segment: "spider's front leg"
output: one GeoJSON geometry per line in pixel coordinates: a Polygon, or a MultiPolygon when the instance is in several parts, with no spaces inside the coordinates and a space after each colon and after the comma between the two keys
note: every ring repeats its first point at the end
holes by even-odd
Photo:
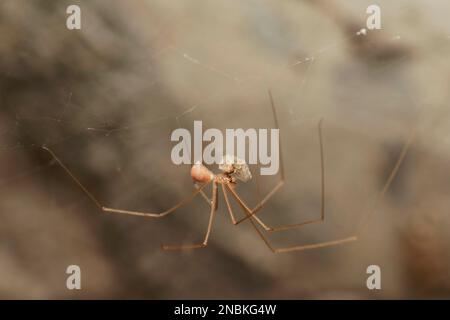
{"type": "Polygon", "coordinates": [[[265,204],[284,184],[285,179],[284,170],[284,166],[282,156],[281,145],[280,148],[280,180],[270,192],[252,209],[249,208],[239,196],[234,189],[230,187],[228,188],[239,203],[249,214],[235,223],[233,224],[238,224],[252,217],[264,230],[271,232],[282,231],[301,227],[305,225],[323,222],[325,219],[325,177],[324,154],[322,131],[322,120],[320,120],[318,124],[317,130],[319,141],[320,158],[321,178],[321,203],[320,216],[317,218],[298,223],[278,226],[274,227],[269,226],[263,222],[260,218],[256,216],[256,213],[262,209],[265,204]]]}

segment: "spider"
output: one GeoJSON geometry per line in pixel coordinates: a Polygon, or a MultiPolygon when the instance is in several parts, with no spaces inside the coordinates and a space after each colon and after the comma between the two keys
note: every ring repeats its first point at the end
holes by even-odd
{"type": "MultiPolygon", "coordinates": [[[[203,248],[207,247],[218,205],[219,186],[223,195],[231,221],[235,226],[249,219],[251,224],[265,244],[273,253],[307,250],[338,245],[357,240],[356,235],[331,241],[312,244],[276,248],[272,245],[268,238],[260,229],[261,228],[268,232],[276,232],[296,228],[315,223],[319,223],[325,221],[325,205],[324,196],[325,192],[324,161],[322,135],[322,119],[318,125],[318,131],[320,151],[321,179],[321,202],[320,217],[295,224],[284,225],[273,227],[266,224],[256,215],[272,197],[285,183],[284,167],[280,144],[280,161],[279,180],[276,184],[255,207],[251,208],[244,202],[235,189],[239,182],[245,183],[252,178],[249,168],[245,161],[238,158],[226,155],[219,167],[220,173],[215,174],[198,161],[191,168],[190,174],[193,180],[196,190],[189,196],[167,210],[157,213],[141,212],[105,207],[93,195],[64,164],[50,148],[42,146],[82,190],[97,206],[100,210],[110,213],[115,213],[156,218],[160,218],[168,215],[177,209],[193,200],[200,193],[210,207],[209,221],[203,242],[189,245],[162,245],[163,250],[179,250],[203,248]],[[229,197],[230,193],[245,213],[245,217],[237,220],[234,215],[229,197]],[[204,188],[212,183],[211,199],[205,194],[204,188]]],[[[272,94],[269,89],[269,96],[275,127],[279,128],[275,106],[272,94]]]]}

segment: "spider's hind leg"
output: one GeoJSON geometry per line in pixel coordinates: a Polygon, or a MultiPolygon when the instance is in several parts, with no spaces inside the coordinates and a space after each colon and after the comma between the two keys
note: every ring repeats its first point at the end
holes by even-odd
{"type": "Polygon", "coordinates": [[[311,244],[303,245],[288,247],[283,247],[277,248],[273,247],[268,239],[258,227],[256,223],[264,224],[257,216],[251,216],[252,210],[245,205],[245,204],[231,187],[227,185],[228,190],[230,190],[233,196],[241,207],[245,213],[253,227],[259,236],[270,250],[274,253],[278,253],[294,251],[302,251],[312,249],[322,248],[327,247],[338,245],[357,240],[357,236],[352,236],[345,238],[330,241],[311,244]]]}

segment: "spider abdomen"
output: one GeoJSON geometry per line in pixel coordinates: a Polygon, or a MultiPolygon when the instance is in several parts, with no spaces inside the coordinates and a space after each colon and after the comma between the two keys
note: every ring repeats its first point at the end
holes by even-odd
{"type": "Polygon", "coordinates": [[[210,182],[214,177],[214,174],[202,164],[201,163],[197,163],[192,166],[191,171],[190,173],[193,180],[197,182],[204,183],[210,182]]]}

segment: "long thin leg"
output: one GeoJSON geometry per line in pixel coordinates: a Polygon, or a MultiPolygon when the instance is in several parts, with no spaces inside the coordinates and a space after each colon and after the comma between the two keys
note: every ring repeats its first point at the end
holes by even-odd
{"type": "MultiPolygon", "coordinates": [[[[301,251],[320,248],[329,247],[346,243],[357,240],[357,236],[352,236],[331,241],[324,242],[312,244],[295,246],[287,247],[276,248],[271,245],[268,239],[258,227],[255,223],[259,217],[255,216],[250,216],[251,211],[239,198],[235,192],[232,192],[232,194],[238,202],[241,207],[248,217],[252,225],[260,237],[269,249],[274,253],[278,253],[296,251],[301,251]]],[[[228,190],[232,190],[232,188],[228,188],[228,190]]]]}
{"type": "MultiPolygon", "coordinates": [[[[323,222],[325,219],[325,175],[324,156],[322,130],[322,118],[318,125],[318,132],[320,152],[321,178],[321,202],[320,217],[302,222],[300,223],[283,225],[275,227],[269,226],[264,223],[261,219],[255,216],[255,221],[263,227],[267,231],[273,232],[286,230],[300,227],[305,225],[323,222]]],[[[243,203],[243,201],[238,195],[234,189],[230,192],[234,193],[239,202],[243,203]]],[[[260,207],[256,207],[251,210],[251,214],[254,215],[255,213],[255,208],[259,211],[260,207]]],[[[247,216],[243,218],[236,223],[237,224],[243,221],[249,217],[247,216]]],[[[249,207],[246,205],[247,209],[249,207]]]]}
{"type": "MultiPolygon", "coordinates": [[[[272,232],[282,231],[300,227],[306,225],[324,221],[324,215],[317,219],[307,221],[295,224],[283,225],[275,227],[269,226],[260,219],[257,215],[253,215],[252,217],[265,231],[272,232]]],[[[250,213],[252,212],[251,210],[240,197],[235,190],[231,187],[227,186],[230,191],[235,198],[237,200],[241,207],[245,208],[245,211],[250,213]]],[[[237,223],[232,222],[236,225],[237,223]]],[[[247,217],[249,217],[250,218],[248,214],[247,217]]],[[[243,221],[242,219],[239,221],[243,221]]]]}
{"type": "Polygon", "coordinates": [[[234,225],[238,224],[237,223],[235,216],[234,216],[232,208],[224,185],[222,184],[221,183],[221,187],[223,194],[227,207],[230,217],[231,220],[234,225]]]}
{"type": "MultiPolygon", "coordinates": [[[[367,228],[370,216],[378,209],[378,205],[384,197],[386,193],[396,176],[402,163],[404,160],[415,138],[415,131],[412,131],[405,143],[395,164],[391,172],[382,189],[375,200],[372,210],[360,221],[358,229],[360,229],[367,228]]],[[[322,184],[322,193],[321,214],[320,218],[311,220],[296,224],[284,225],[276,227],[271,227],[264,223],[261,219],[254,215],[255,220],[261,227],[270,232],[286,230],[299,227],[306,225],[324,221],[325,217],[325,211],[324,194],[325,190],[324,185],[324,163],[322,142],[320,143],[321,149],[322,184]]],[[[241,206],[245,207],[247,211],[250,210],[234,189],[230,186],[230,190],[241,206]]],[[[322,141],[321,137],[319,141],[322,141]]]]}
{"type": "Polygon", "coordinates": [[[281,253],[295,251],[301,251],[321,248],[335,246],[358,240],[356,236],[347,237],[335,240],[312,244],[295,246],[278,248],[274,248],[270,243],[267,238],[259,229],[251,217],[250,221],[252,225],[260,237],[271,251],[274,253],[281,253]]]}
{"type": "MultiPolygon", "coordinates": [[[[203,190],[200,190],[200,194],[202,197],[207,203],[209,205],[211,204],[212,200],[210,199],[209,198],[203,190]]],[[[193,183],[195,188],[198,189],[200,188],[198,184],[195,182],[193,183]]]]}
{"type": "MultiPolygon", "coordinates": [[[[250,217],[251,212],[250,210],[231,187],[227,188],[231,191],[233,196],[235,197],[239,204],[250,219],[250,221],[258,234],[272,252],[276,253],[312,249],[336,245],[342,244],[351,241],[357,240],[356,236],[346,238],[332,241],[315,244],[282,248],[276,248],[272,247],[268,240],[256,225],[254,221],[258,222],[259,224],[267,229],[268,227],[264,225],[257,216],[250,217]]],[[[374,207],[371,213],[375,212],[378,204],[384,196],[392,183],[414,140],[415,136],[415,131],[413,130],[405,143],[399,156],[383,188],[376,199],[374,207]]],[[[361,234],[362,229],[368,225],[367,220],[366,223],[361,222],[359,226],[360,232],[361,234]]]]}
{"type": "Polygon", "coordinates": [[[105,212],[127,214],[129,215],[140,216],[158,218],[165,216],[171,213],[182,206],[190,202],[197,195],[201,192],[203,188],[207,186],[210,183],[206,183],[197,188],[192,194],[184,199],[174,206],[164,211],[157,213],[151,213],[135,211],[126,210],[110,208],[103,206],[97,199],[78,179],[62,162],[55,154],[55,153],[46,147],[41,147],[47,151],[72,179],[82,190],[95,204],[99,209],[105,212]]]}
{"type": "Polygon", "coordinates": [[[389,188],[397,175],[398,171],[414,141],[416,132],[416,129],[412,130],[401,151],[399,156],[382,189],[375,200],[372,209],[369,214],[368,214],[360,220],[359,227],[361,231],[368,227],[370,218],[377,210],[379,205],[386,194],[389,188]]]}
{"type": "Polygon", "coordinates": [[[205,237],[202,243],[198,244],[186,245],[162,245],[162,249],[167,250],[179,250],[194,249],[203,248],[207,246],[209,238],[211,232],[214,219],[217,208],[218,202],[217,203],[218,195],[218,186],[216,182],[214,182],[213,185],[212,195],[212,199],[210,215],[209,221],[205,237]]]}
{"type": "MultiPolygon", "coordinates": [[[[251,211],[250,216],[246,216],[235,223],[239,224],[256,214],[273,195],[283,186],[285,182],[284,163],[282,154],[281,137],[281,133],[278,139],[280,139],[279,144],[279,155],[280,167],[279,169],[280,179],[277,183],[268,193],[251,211]]],[[[268,90],[269,97],[274,120],[275,128],[279,129],[279,125],[275,107],[274,100],[272,94],[270,90],[268,90]]]]}
{"type": "MultiPolygon", "coordinates": [[[[225,200],[227,206],[227,210],[230,216],[231,221],[233,225],[237,225],[238,223],[238,221],[235,216],[232,208],[231,205],[230,201],[228,197],[228,194],[224,185],[225,184],[221,184],[221,189],[223,193],[223,196],[225,200]]],[[[258,199],[261,199],[260,193],[259,186],[257,179],[258,176],[252,173],[256,180],[257,190],[256,190],[258,197],[258,199]]],[[[234,188],[234,184],[229,184],[228,186],[232,188],[234,188]]],[[[240,222],[244,221],[245,220],[241,219],[240,222]]]]}

